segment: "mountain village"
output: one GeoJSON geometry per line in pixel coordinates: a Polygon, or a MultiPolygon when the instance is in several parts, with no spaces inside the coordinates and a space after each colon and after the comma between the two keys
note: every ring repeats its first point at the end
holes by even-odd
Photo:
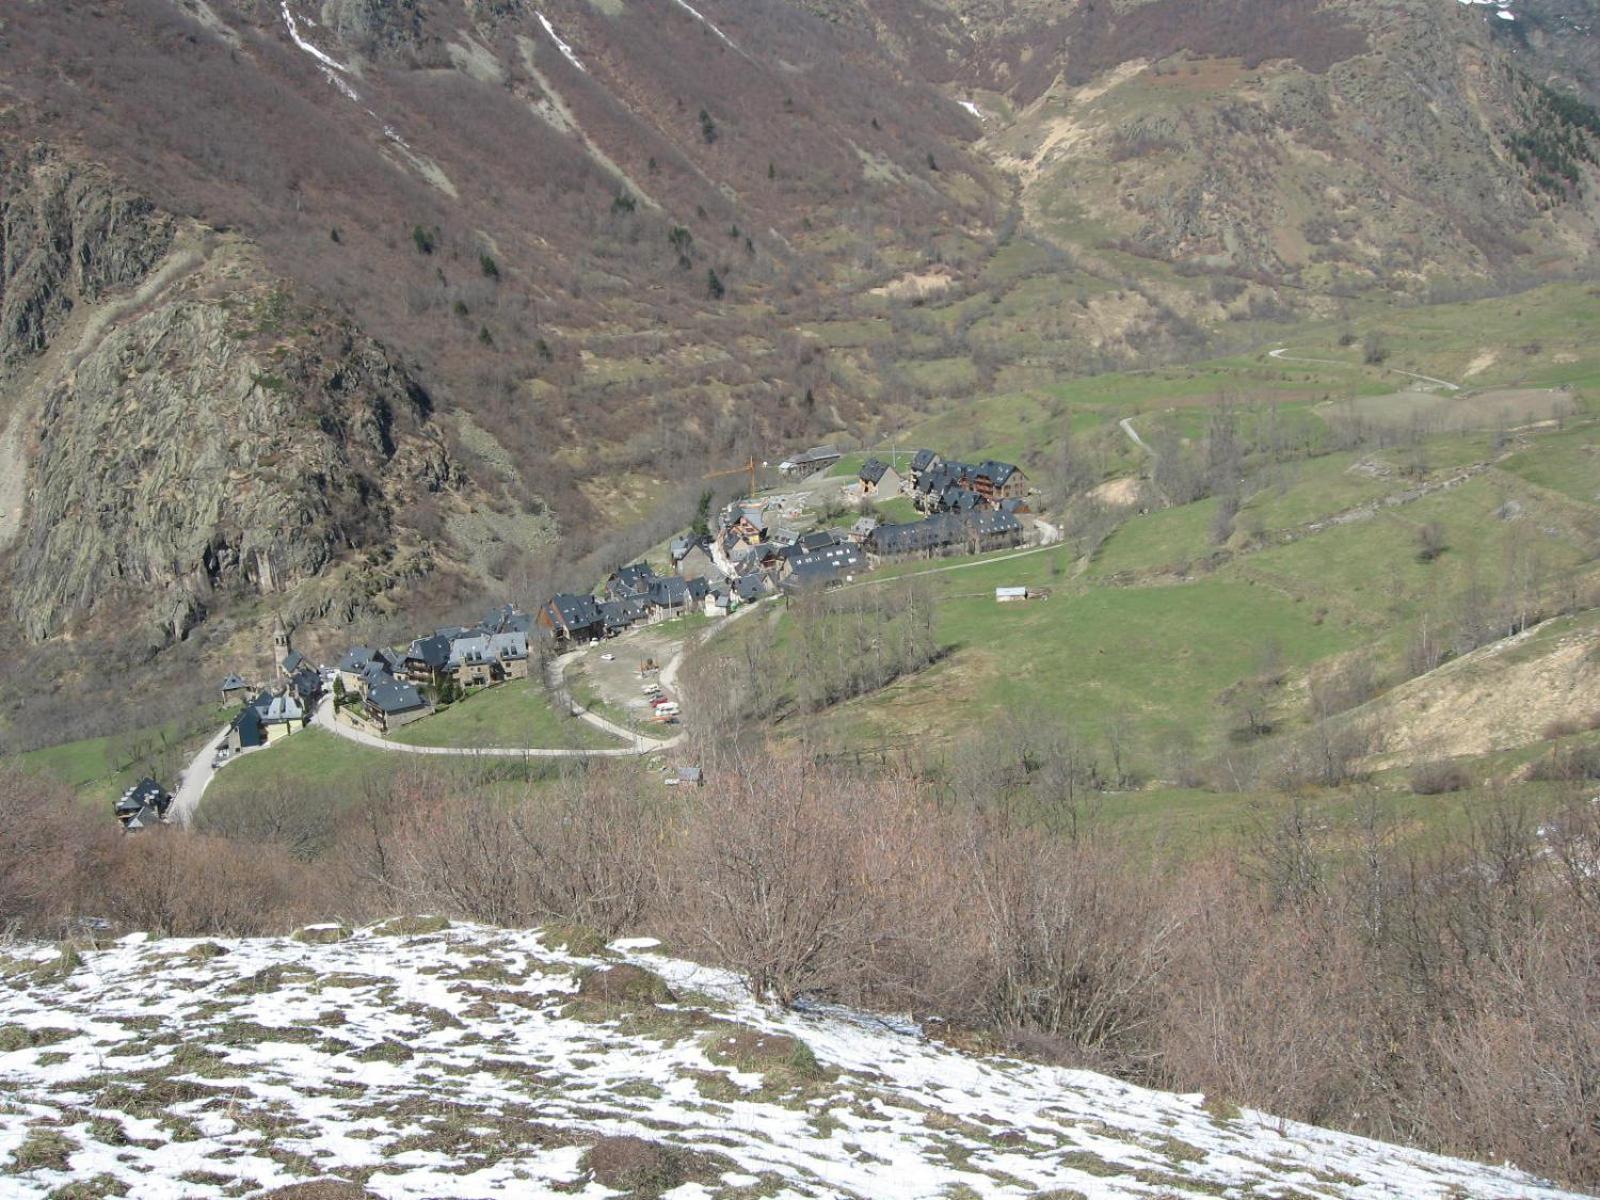
{"type": "MultiPolygon", "coordinates": [[[[531,612],[510,601],[491,608],[475,624],[442,626],[419,634],[403,647],[351,645],[336,662],[317,664],[292,644],[292,632],[279,617],[271,625],[272,678],[258,681],[230,672],[218,686],[223,705],[240,705],[227,727],[184,774],[218,769],[240,756],[272,745],[319,720],[335,731],[371,741],[389,736],[487,688],[538,676],[559,691],[562,654],[691,614],[720,619],[769,597],[784,599],[847,587],[878,567],[907,560],[979,555],[1054,540],[1055,530],[1035,518],[1027,475],[1016,465],[993,460],[966,464],[925,448],[905,456],[866,457],[853,475],[836,473],[844,456],[833,446],[816,446],[778,464],[783,478],[809,484],[809,491],[755,493],[726,504],[702,532],[687,531],[670,539],[662,572],[646,560],[619,566],[591,592],[556,593],[531,612]],[[881,504],[908,501],[917,518],[896,522],[871,515],[881,504]],[[842,508],[864,513],[848,526],[829,525],[819,518],[842,508]]],[[[126,789],[114,803],[116,819],[131,833],[171,818],[173,791],[146,777],[126,789]]],[[[678,698],[656,681],[660,669],[648,659],[638,668],[652,725],[673,726],[681,719],[678,698]]],[[[635,738],[641,751],[664,743],[659,739],[635,738]]],[[[996,600],[1011,601],[1021,589],[999,589],[996,600]]]]}

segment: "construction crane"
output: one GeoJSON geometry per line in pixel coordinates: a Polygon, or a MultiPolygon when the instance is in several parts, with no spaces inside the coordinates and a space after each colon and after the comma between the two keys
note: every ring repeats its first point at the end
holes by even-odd
{"type": "Polygon", "coordinates": [[[748,473],[750,482],[750,495],[755,496],[757,489],[756,478],[757,464],[752,455],[746,464],[727,470],[707,474],[702,478],[707,480],[739,474],[748,473]]]}

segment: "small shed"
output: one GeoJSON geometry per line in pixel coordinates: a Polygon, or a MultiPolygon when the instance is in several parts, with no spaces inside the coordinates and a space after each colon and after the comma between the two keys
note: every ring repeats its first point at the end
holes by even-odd
{"type": "Polygon", "coordinates": [[[1028,589],[1024,587],[996,587],[995,592],[996,601],[1002,603],[1028,600],[1028,589]]]}

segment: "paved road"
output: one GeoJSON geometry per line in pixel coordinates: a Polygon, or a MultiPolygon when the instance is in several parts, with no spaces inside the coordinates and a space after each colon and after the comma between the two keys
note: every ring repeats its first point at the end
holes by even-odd
{"type": "Polygon", "coordinates": [[[180,774],[178,786],[168,813],[168,820],[185,826],[189,825],[205,791],[208,787],[218,768],[214,766],[215,757],[229,730],[226,724],[210,738],[180,774]]]}
{"type": "MultiPolygon", "coordinates": [[[[1280,361],[1349,367],[1355,365],[1347,362],[1306,357],[1289,356],[1285,347],[1269,351],[1268,357],[1280,361]]],[[[1395,373],[1438,386],[1450,391],[1461,391],[1460,385],[1447,381],[1398,368],[1384,366],[1379,369],[1395,373]]]]}

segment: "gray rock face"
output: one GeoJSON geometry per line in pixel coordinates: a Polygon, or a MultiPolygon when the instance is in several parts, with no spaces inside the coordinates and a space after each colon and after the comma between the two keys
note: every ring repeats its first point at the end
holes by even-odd
{"type": "Polygon", "coordinates": [[[9,159],[0,147],[0,365],[42,352],[78,303],[95,303],[110,291],[138,281],[167,254],[173,240],[174,222],[143,198],[118,188],[103,172],[66,161],[38,148],[9,159]]]}
{"type": "Polygon", "coordinates": [[[388,580],[425,571],[430,555],[396,523],[395,509],[452,481],[452,468],[424,391],[382,346],[321,309],[303,306],[263,269],[249,244],[179,225],[97,174],[43,156],[13,169],[6,207],[4,318],[0,383],[31,433],[25,518],[9,554],[4,598],[29,638],[47,639],[87,615],[180,638],[220,600],[291,593],[318,576],[330,591],[330,575],[351,562],[374,569],[349,585],[371,595],[388,580]],[[2,361],[38,363],[6,372],[2,361]]]}

